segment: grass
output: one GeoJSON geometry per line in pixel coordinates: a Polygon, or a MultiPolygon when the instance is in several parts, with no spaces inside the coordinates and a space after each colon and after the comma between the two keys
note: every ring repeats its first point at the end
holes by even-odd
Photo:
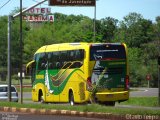
{"type": "MultiPolygon", "coordinates": [[[[10,102],[0,102],[0,106],[14,107],[21,108],[27,108],[44,109],[48,109],[65,110],[72,110],[86,112],[98,112],[109,113],[119,115],[133,114],[134,115],[160,115],[160,110],[139,108],[138,109],[134,108],[126,108],[110,107],[102,105],[97,104],[81,105],[71,106],[67,104],[43,104],[27,103],[23,104],[10,102]]],[[[119,104],[125,105],[129,105],[146,106],[151,106],[153,107],[158,106],[158,98],[156,97],[133,97],[127,101],[119,104]]]]}
{"type": "Polygon", "coordinates": [[[37,104],[24,104],[9,102],[0,102],[0,106],[2,107],[3,106],[11,107],[24,108],[29,108],[42,109],[46,109],[51,110],[49,109],[64,110],[70,110],[86,112],[96,112],[109,113],[119,115],[134,114],[134,115],[138,114],[139,115],[160,115],[160,110],[150,110],[142,109],[126,108],[109,107],[108,107],[96,104],[82,105],[71,106],[66,104],[37,104]]]}
{"type": "MultiPolygon", "coordinates": [[[[15,85],[19,85],[20,84],[20,80],[18,79],[11,79],[12,84],[15,85]]],[[[31,79],[23,78],[23,84],[26,84],[29,85],[27,84],[31,85],[31,79]]],[[[7,78],[5,81],[0,80],[0,84],[8,84],[7,78]]]]}
{"type": "MultiPolygon", "coordinates": [[[[119,103],[119,105],[130,105],[135,106],[150,107],[157,107],[158,105],[158,98],[156,97],[132,97],[127,101],[119,103]]],[[[24,98],[25,101],[32,101],[32,99],[30,98],[24,98]]]]}
{"type": "MultiPolygon", "coordinates": [[[[32,90],[32,88],[24,87],[23,90],[23,92],[31,92],[32,90]]],[[[16,88],[18,92],[20,92],[20,88],[18,87],[16,88]]]]}
{"type": "Polygon", "coordinates": [[[129,100],[124,102],[120,103],[120,105],[131,105],[140,106],[153,107],[157,107],[158,105],[158,97],[131,97],[129,100]]]}

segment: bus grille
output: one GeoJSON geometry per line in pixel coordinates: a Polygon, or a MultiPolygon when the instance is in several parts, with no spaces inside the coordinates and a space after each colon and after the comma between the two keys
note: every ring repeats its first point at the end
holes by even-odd
{"type": "Polygon", "coordinates": [[[79,85],[79,90],[80,96],[80,100],[84,100],[85,98],[85,88],[84,90],[85,86],[83,82],[82,81],[79,85]]]}

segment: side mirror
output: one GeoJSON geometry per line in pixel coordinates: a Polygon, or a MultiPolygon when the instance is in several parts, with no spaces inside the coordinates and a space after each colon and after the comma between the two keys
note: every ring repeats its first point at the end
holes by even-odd
{"type": "Polygon", "coordinates": [[[160,65],[160,56],[158,56],[158,65],[160,65]]]}

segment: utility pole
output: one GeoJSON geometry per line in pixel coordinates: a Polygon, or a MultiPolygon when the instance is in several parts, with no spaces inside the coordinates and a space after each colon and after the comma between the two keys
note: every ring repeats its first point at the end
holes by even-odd
{"type": "Polygon", "coordinates": [[[96,42],[96,0],[95,0],[95,4],[94,15],[94,42],[96,42]]]}
{"type": "Polygon", "coordinates": [[[11,32],[11,26],[12,16],[9,15],[8,18],[8,52],[7,50],[8,54],[8,60],[6,61],[8,61],[7,65],[8,73],[8,100],[10,103],[11,99],[11,60],[10,56],[11,54],[10,53],[11,49],[10,51],[10,46],[11,32]]]}
{"type": "Polygon", "coordinates": [[[20,103],[23,104],[23,98],[22,100],[23,96],[23,90],[22,85],[23,87],[22,83],[23,81],[22,74],[23,70],[22,72],[23,60],[23,46],[22,33],[22,0],[20,0],[20,97],[21,95],[20,99],[20,103]]]}
{"type": "Polygon", "coordinates": [[[158,95],[158,103],[160,107],[160,55],[158,58],[158,86],[159,90],[158,95]]]}
{"type": "Polygon", "coordinates": [[[12,16],[10,14],[8,17],[8,52],[7,50],[8,54],[7,64],[8,78],[8,100],[10,103],[11,99],[11,56],[10,52],[11,50],[11,46],[10,41],[11,43],[11,23],[13,19],[19,16],[20,16],[20,46],[21,50],[20,51],[20,95],[21,93],[20,98],[21,105],[23,102],[23,96],[22,87],[23,89],[22,85],[23,87],[22,80],[22,70],[23,62],[22,64],[23,60],[23,53],[22,49],[23,49],[22,32],[22,14],[27,11],[43,3],[44,2],[48,1],[46,0],[42,0],[42,1],[35,4],[31,6],[26,9],[22,10],[22,0],[20,0],[20,12],[12,16]]]}

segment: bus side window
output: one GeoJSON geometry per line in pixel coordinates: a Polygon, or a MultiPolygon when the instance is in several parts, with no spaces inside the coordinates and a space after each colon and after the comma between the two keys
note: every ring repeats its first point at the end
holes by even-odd
{"type": "Polygon", "coordinates": [[[60,59],[59,60],[60,64],[60,68],[64,67],[66,62],[67,62],[69,58],[68,55],[68,51],[61,51],[60,54],[60,59]]]}
{"type": "Polygon", "coordinates": [[[75,62],[69,67],[72,68],[79,68],[84,64],[82,62],[78,61],[76,62],[75,62]]]}
{"type": "Polygon", "coordinates": [[[73,53],[75,53],[74,50],[70,50],[72,51],[69,51],[69,59],[70,61],[74,61],[75,54],[73,53]]]}
{"type": "Polygon", "coordinates": [[[69,53],[70,57],[69,55],[70,60],[74,63],[69,67],[72,68],[80,68],[83,64],[84,54],[84,50],[80,49],[78,50],[74,50],[70,51],[70,55],[69,53]]]}
{"type": "Polygon", "coordinates": [[[82,61],[84,58],[84,50],[80,49],[81,50],[76,50],[76,58],[78,61],[82,61]]]}
{"type": "Polygon", "coordinates": [[[61,65],[60,62],[56,62],[56,68],[60,69],[61,65]]]}
{"type": "Polygon", "coordinates": [[[59,57],[59,52],[55,51],[57,52],[52,52],[48,53],[48,69],[55,69],[59,68],[60,65],[59,60],[60,62],[59,57]]]}
{"type": "Polygon", "coordinates": [[[48,69],[53,69],[54,67],[53,62],[52,58],[53,60],[53,53],[51,52],[49,53],[48,54],[48,69]]]}

